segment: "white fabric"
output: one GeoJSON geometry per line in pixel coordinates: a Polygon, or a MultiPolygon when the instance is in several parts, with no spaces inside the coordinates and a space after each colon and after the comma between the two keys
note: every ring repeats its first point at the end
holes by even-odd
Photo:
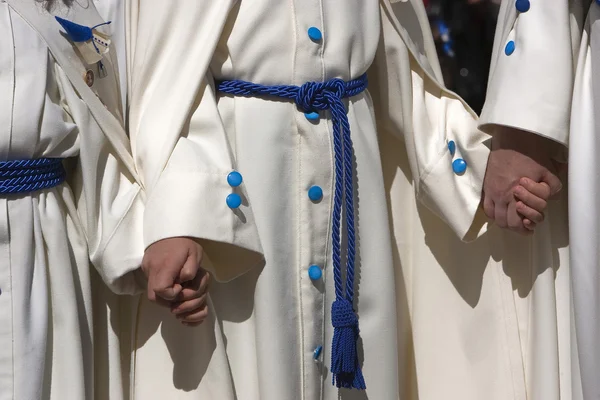
{"type": "Polygon", "coordinates": [[[112,21],[104,30],[110,35],[112,42],[112,46],[116,55],[118,67],[121,92],[121,102],[123,106],[123,113],[125,114],[127,104],[126,89],[126,78],[127,80],[125,29],[125,0],[93,0],[98,12],[105,21],[112,21]]]}
{"type": "MultiPolygon", "coordinates": [[[[569,144],[571,97],[582,29],[589,0],[569,1],[561,0],[542,2],[532,0],[528,12],[518,13],[514,1],[506,0],[501,4],[493,51],[487,97],[480,120],[480,128],[492,134],[498,126],[508,126],[537,134],[565,146],[569,144]],[[515,43],[515,51],[507,56],[505,49],[509,40],[515,43]]],[[[515,302],[517,309],[517,322],[522,332],[521,341],[524,353],[525,379],[529,399],[581,399],[582,397],[573,311],[567,216],[567,191],[563,190],[558,199],[549,203],[545,222],[538,226],[531,240],[522,240],[532,266],[527,268],[524,258],[518,274],[529,274],[531,283],[527,290],[517,288],[518,297],[515,302]]],[[[557,146],[557,153],[553,155],[558,161],[566,161],[566,147],[557,146]]],[[[566,189],[566,176],[562,176],[566,189]]],[[[584,203],[577,203],[578,209],[584,203]]]]}
{"type": "Polygon", "coordinates": [[[569,216],[570,220],[571,260],[573,271],[573,282],[576,325],[584,394],[586,399],[600,399],[600,383],[597,376],[600,370],[600,226],[597,213],[600,190],[600,180],[597,156],[600,151],[598,109],[600,88],[598,78],[600,71],[600,6],[594,1],[591,6],[582,39],[573,99],[569,156],[569,183],[570,199],[569,216]]]}
{"type": "MultiPolygon", "coordinates": [[[[297,84],[334,78],[352,79],[369,70],[370,90],[347,101],[357,167],[359,254],[356,303],[362,336],[360,350],[367,387],[366,395],[343,390],[342,399],[413,400],[508,400],[577,400],[578,375],[571,368],[571,302],[564,213],[553,213],[532,240],[492,229],[469,245],[456,238],[475,238],[485,223],[478,208],[487,158],[486,135],[478,131],[476,117],[460,99],[440,87],[430,32],[420,0],[390,4],[387,0],[267,0],[243,1],[224,0],[132,1],[128,21],[130,103],[130,131],[135,161],[149,195],[144,224],[145,244],[170,236],[189,235],[212,240],[216,238],[265,255],[265,266],[255,269],[253,252],[237,255],[237,264],[213,262],[211,269],[220,280],[238,279],[212,285],[211,318],[197,329],[184,328],[167,311],[142,300],[134,315],[131,398],[258,400],[339,399],[329,371],[332,330],[329,312],[333,298],[330,232],[333,179],[330,119],[324,117],[312,124],[292,103],[262,99],[222,96],[214,92],[214,79],[241,79],[263,84],[297,84]],[[224,202],[230,192],[225,176],[234,168],[244,175],[244,214],[254,214],[241,226],[224,202]],[[469,167],[463,177],[453,174],[446,141],[453,140],[469,167]],[[305,192],[316,183],[324,189],[324,200],[312,205],[305,192]],[[311,263],[324,267],[324,282],[311,282],[306,272],[311,263]],[[313,43],[306,34],[312,25],[323,31],[323,43],[313,43]],[[318,345],[325,347],[318,363],[313,362],[313,352],[318,345]]],[[[232,252],[205,241],[207,254],[213,261],[232,252]]]]}
{"type": "MultiPolygon", "coordinates": [[[[139,266],[142,252],[139,225],[131,223],[142,206],[139,186],[120,162],[94,116],[100,117],[119,128],[109,134],[115,137],[123,134],[117,77],[112,64],[114,53],[106,54],[104,61],[109,76],[100,80],[96,65],[85,65],[64,36],[53,15],[44,10],[40,2],[12,1],[0,2],[1,54],[0,95],[0,148],[2,160],[47,157],[65,157],[68,171],[68,182],[55,188],[32,194],[5,196],[0,201],[0,229],[2,233],[0,276],[0,400],[72,399],[93,399],[94,339],[92,331],[92,289],[88,251],[100,274],[115,291],[134,293],[139,290],[131,273],[139,266]],[[92,89],[86,86],[84,78],[86,70],[92,70],[96,77],[92,89]],[[96,99],[93,106],[83,101],[83,96],[96,99]]],[[[82,24],[102,22],[92,5],[86,10],[77,5],[68,11],[58,6],[53,13],[82,24]]]]}

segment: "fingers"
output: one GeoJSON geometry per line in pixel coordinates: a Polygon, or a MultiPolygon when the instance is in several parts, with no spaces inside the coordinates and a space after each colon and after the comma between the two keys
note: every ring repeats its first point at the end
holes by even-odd
{"type": "Polygon", "coordinates": [[[533,232],[536,226],[536,224],[530,220],[525,218],[524,220],[523,218],[523,223],[525,227],[526,228],[531,231],[533,232]]]}
{"type": "Polygon", "coordinates": [[[186,261],[181,270],[179,276],[179,282],[182,283],[186,282],[191,281],[197,276],[200,266],[202,258],[202,253],[197,251],[197,248],[191,247],[186,261]]]}
{"type": "Polygon", "coordinates": [[[512,201],[508,204],[507,211],[507,227],[511,230],[518,233],[526,235],[532,232],[524,226],[523,219],[517,212],[517,208],[516,201],[512,201]]]}
{"type": "Polygon", "coordinates": [[[525,204],[521,201],[518,201],[516,205],[516,209],[518,213],[527,219],[537,224],[543,222],[544,218],[544,214],[532,208],[525,204]]]}
{"type": "Polygon", "coordinates": [[[201,270],[193,281],[188,282],[184,284],[181,292],[176,300],[179,302],[181,302],[197,298],[208,292],[210,281],[210,275],[206,272],[201,270]]]}
{"type": "Polygon", "coordinates": [[[553,196],[559,193],[562,189],[562,184],[559,178],[548,170],[545,170],[542,176],[542,177],[541,181],[547,183],[550,188],[550,196],[553,196]]]}
{"type": "Polygon", "coordinates": [[[173,301],[177,299],[181,292],[183,288],[180,284],[176,283],[169,287],[165,287],[159,284],[152,287],[150,282],[149,284],[148,289],[148,298],[152,301],[157,301],[157,296],[167,301],[173,301]]]}
{"type": "Polygon", "coordinates": [[[188,314],[194,311],[203,309],[206,306],[207,296],[209,296],[205,293],[197,298],[174,304],[171,308],[172,313],[179,317],[185,314],[188,314]]]}
{"type": "Polygon", "coordinates": [[[519,182],[520,186],[518,186],[514,189],[516,189],[520,187],[525,189],[525,191],[542,200],[545,202],[552,195],[550,186],[546,182],[542,182],[538,183],[528,178],[521,178],[519,182]]]}
{"type": "MultiPolygon", "coordinates": [[[[190,287],[186,283],[193,281],[197,274],[202,257],[202,248],[193,238],[179,237],[175,238],[164,239],[154,243],[147,248],[142,264],[142,268],[147,278],[148,299],[163,304],[159,299],[163,299],[169,302],[177,301],[182,294],[184,287],[190,287]]],[[[196,283],[196,288],[202,283],[201,279],[196,283]]]]}
{"type": "Polygon", "coordinates": [[[517,210],[521,215],[535,223],[543,223],[544,217],[543,211],[547,208],[547,202],[542,198],[537,196],[549,196],[550,190],[549,186],[545,183],[537,184],[533,184],[539,186],[535,189],[538,189],[537,195],[524,187],[520,186],[516,187],[514,191],[515,197],[519,200],[517,203],[517,210]],[[543,188],[539,189],[541,185],[543,188]],[[546,191],[543,194],[542,191],[546,191]]]}
{"type": "Polygon", "coordinates": [[[181,314],[178,318],[185,324],[198,324],[203,322],[207,318],[208,314],[208,306],[206,305],[202,308],[185,314],[181,314]]]}

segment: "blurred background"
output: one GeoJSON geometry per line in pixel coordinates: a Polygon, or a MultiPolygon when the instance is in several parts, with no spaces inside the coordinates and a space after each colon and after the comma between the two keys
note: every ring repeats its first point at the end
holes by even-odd
{"type": "Polygon", "coordinates": [[[461,96],[479,114],[484,103],[496,21],[501,0],[423,0],[427,10],[438,52],[446,86],[461,96]]]}

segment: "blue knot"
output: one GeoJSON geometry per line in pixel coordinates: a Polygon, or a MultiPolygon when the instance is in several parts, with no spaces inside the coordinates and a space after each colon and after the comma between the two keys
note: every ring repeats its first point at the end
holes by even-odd
{"type": "Polygon", "coordinates": [[[332,345],[332,359],[331,363],[332,381],[338,388],[352,388],[362,390],[367,389],[358,358],[357,343],[359,335],[358,319],[353,309],[351,302],[346,299],[338,299],[333,302],[332,307],[332,322],[334,329],[334,335],[332,345]]]}
{"type": "Polygon", "coordinates": [[[308,82],[299,87],[296,96],[294,100],[299,107],[305,112],[315,112],[330,109],[334,102],[339,101],[345,96],[346,84],[342,79],[333,79],[324,83],[316,82],[308,82]]]}

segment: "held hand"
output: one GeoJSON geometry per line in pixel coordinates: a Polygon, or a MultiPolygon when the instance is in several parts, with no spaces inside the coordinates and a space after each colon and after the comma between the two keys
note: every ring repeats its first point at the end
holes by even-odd
{"type": "Polygon", "coordinates": [[[530,209],[537,211],[542,217],[548,198],[558,193],[562,188],[562,184],[554,172],[555,167],[551,157],[553,144],[546,139],[530,133],[511,129],[504,129],[493,137],[492,148],[484,181],[484,196],[483,205],[486,215],[495,221],[498,226],[523,234],[529,234],[537,221],[540,221],[540,215],[533,213],[530,209]],[[531,196],[526,196],[519,186],[520,180],[524,177],[529,178],[522,187],[534,188],[530,192],[531,196]],[[536,182],[545,183],[545,187],[536,187],[536,182]],[[522,204],[514,200],[516,195],[522,204]],[[523,218],[530,220],[525,224],[523,218]],[[543,189],[549,187],[549,193],[543,189]]]}
{"type": "Polygon", "coordinates": [[[516,205],[516,209],[519,215],[523,217],[523,225],[532,232],[535,226],[543,221],[545,217],[544,212],[547,206],[547,199],[549,199],[551,194],[551,189],[545,182],[537,183],[527,178],[523,178],[519,181],[519,185],[515,189],[514,194],[517,202],[516,205]]]}
{"type": "Polygon", "coordinates": [[[177,302],[173,303],[171,307],[171,311],[184,325],[191,326],[195,326],[200,324],[205,320],[208,315],[208,308],[207,301],[210,278],[209,273],[201,269],[193,280],[184,284],[181,292],[177,299],[177,302]]]}
{"type": "Polygon", "coordinates": [[[149,246],[145,253],[142,263],[142,268],[148,280],[147,293],[149,300],[165,305],[177,300],[182,293],[186,282],[192,281],[197,277],[203,255],[202,247],[194,240],[190,238],[180,237],[161,240],[149,246]]]}

